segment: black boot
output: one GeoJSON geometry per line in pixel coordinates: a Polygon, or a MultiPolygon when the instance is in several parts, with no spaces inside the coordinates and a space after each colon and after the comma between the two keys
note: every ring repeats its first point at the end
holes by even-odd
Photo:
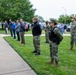
{"type": "Polygon", "coordinates": [[[36,56],[40,55],[40,52],[38,52],[35,54],[36,56]]]}
{"type": "Polygon", "coordinates": [[[54,64],[54,59],[51,59],[52,60],[46,63],[50,64],[54,64]]]}
{"type": "Polygon", "coordinates": [[[49,43],[47,40],[45,43],[49,43]]]}
{"type": "Polygon", "coordinates": [[[51,59],[51,64],[54,64],[54,59],[51,59]]]}
{"type": "Polygon", "coordinates": [[[31,53],[37,53],[37,51],[35,50],[31,53]]]}

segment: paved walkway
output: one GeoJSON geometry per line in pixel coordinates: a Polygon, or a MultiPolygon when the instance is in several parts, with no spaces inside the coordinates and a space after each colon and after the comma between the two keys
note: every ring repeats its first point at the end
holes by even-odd
{"type": "MultiPolygon", "coordinates": [[[[4,37],[5,36],[11,36],[8,34],[9,35],[1,34],[0,34],[0,36],[4,37]]],[[[32,34],[25,34],[25,36],[32,36],[32,34]]],[[[63,36],[70,36],[70,34],[63,34],[63,36]]],[[[40,35],[43,36],[45,36],[45,34],[40,35]]]]}
{"type": "Polygon", "coordinates": [[[37,75],[28,65],[17,53],[12,49],[14,48],[11,48],[9,44],[0,36],[0,75],[37,75]]]}

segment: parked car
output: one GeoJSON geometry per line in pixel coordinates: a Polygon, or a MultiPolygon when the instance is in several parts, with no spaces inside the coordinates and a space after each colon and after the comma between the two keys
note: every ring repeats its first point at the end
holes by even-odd
{"type": "Polygon", "coordinates": [[[71,26],[69,25],[68,24],[66,31],[69,32],[70,32],[70,30],[71,26]]]}
{"type": "Polygon", "coordinates": [[[46,26],[47,25],[43,22],[39,22],[40,26],[41,24],[41,29],[44,30],[46,26]]]}

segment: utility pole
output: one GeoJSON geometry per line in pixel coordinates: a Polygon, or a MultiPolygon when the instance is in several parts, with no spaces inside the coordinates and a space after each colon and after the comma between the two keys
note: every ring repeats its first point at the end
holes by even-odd
{"type": "Polygon", "coordinates": [[[65,25],[66,23],[66,10],[63,6],[62,9],[64,9],[65,13],[64,16],[65,14],[64,22],[65,20],[65,25]]]}

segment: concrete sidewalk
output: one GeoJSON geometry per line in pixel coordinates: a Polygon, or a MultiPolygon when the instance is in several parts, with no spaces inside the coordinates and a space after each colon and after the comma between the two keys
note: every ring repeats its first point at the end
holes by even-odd
{"type": "Polygon", "coordinates": [[[11,48],[9,44],[0,36],[0,75],[37,75],[28,65],[17,53],[12,49],[14,48],[11,48]]]}
{"type": "MultiPolygon", "coordinates": [[[[7,34],[0,34],[0,36],[4,37],[5,36],[10,36],[10,34],[6,35],[7,34]]],[[[32,36],[32,34],[25,34],[25,36],[32,36]]],[[[63,34],[63,36],[70,36],[70,34],[63,34]]],[[[45,34],[40,35],[43,36],[45,36],[45,34]]]]}

